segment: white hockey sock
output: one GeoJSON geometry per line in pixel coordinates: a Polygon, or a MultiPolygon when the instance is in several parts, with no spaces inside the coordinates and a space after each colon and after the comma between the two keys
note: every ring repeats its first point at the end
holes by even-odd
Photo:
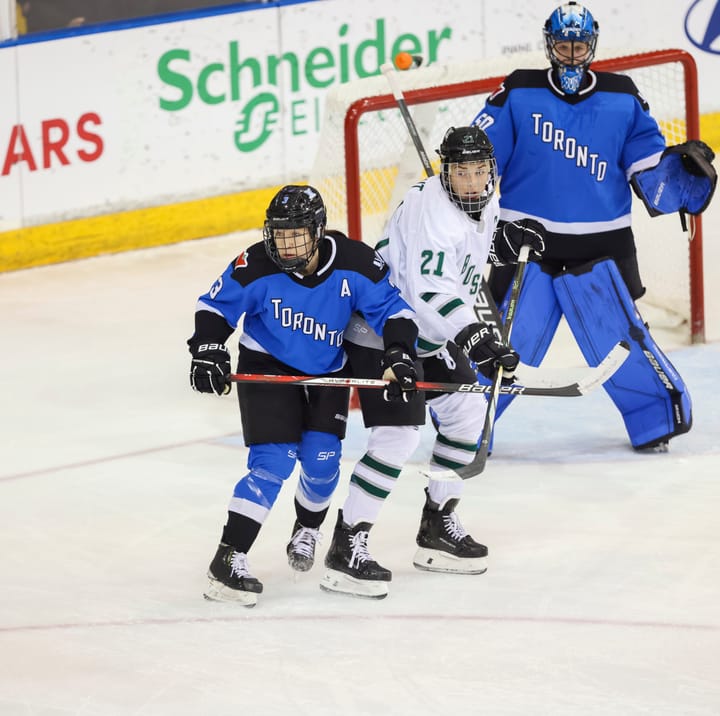
{"type": "Polygon", "coordinates": [[[375,523],[385,499],[389,496],[405,463],[414,452],[419,442],[419,432],[417,426],[378,426],[372,428],[366,453],[356,465],[351,476],[348,495],[343,507],[343,520],[351,526],[361,522],[375,523]]]}
{"type": "Polygon", "coordinates": [[[486,405],[484,395],[452,393],[428,400],[428,405],[431,409],[439,426],[430,463],[430,471],[435,472],[451,470],[469,464],[474,458],[477,451],[477,443],[482,427],[486,405]]]}
{"type": "Polygon", "coordinates": [[[438,432],[434,445],[430,465],[431,472],[458,468],[468,464],[473,460],[477,451],[477,439],[472,441],[454,438],[449,438],[438,432]]]}
{"type": "Polygon", "coordinates": [[[442,509],[448,500],[455,498],[459,499],[462,495],[464,490],[464,483],[462,479],[454,480],[433,480],[431,477],[428,482],[428,491],[430,499],[442,509]]]}

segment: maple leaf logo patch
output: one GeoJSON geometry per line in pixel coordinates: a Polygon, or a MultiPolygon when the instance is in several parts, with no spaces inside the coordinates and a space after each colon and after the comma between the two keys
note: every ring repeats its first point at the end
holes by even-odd
{"type": "Polygon", "coordinates": [[[241,255],[239,255],[235,261],[235,268],[244,268],[248,266],[248,261],[247,259],[248,255],[248,251],[244,251],[241,255]]]}

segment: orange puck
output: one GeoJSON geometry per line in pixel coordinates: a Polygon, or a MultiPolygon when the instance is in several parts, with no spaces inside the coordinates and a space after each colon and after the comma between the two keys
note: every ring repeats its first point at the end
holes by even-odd
{"type": "Polygon", "coordinates": [[[407,70],[411,68],[413,64],[413,58],[409,53],[405,52],[401,52],[396,55],[394,59],[394,63],[397,69],[402,70],[407,70]]]}

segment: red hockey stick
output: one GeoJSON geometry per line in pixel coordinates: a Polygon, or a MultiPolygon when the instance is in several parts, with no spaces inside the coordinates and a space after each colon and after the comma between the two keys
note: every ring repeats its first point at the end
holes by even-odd
{"type": "MultiPolygon", "coordinates": [[[[526,385],[517,383],[499,386],[500,393],[516,395],[553,397],[574,397],[587,394],[598,387],[614,374],[627,357],[629,350],[628,345],[621,340],[608,354],[598,366],[584,370],[578,379],[572,382],[562,384],[555,381],[539,379],[536,385],[526,385]]],[[[269,383],[284,385],[300,385],[330,387],[352,387],[370,389],[383,389],[388,385],[385,380],[360,378],[295,375],[245,374],[232,374],[228,377],[232,382],[269,383]]],[[[460,384],[436,382],[417,381],[417,389],[429,392],[458,392],[491,394],[494,386],[475,383],[464,383],[460,384]]],[[[521,364],[517,373],[533,370],[521,364]]]]}

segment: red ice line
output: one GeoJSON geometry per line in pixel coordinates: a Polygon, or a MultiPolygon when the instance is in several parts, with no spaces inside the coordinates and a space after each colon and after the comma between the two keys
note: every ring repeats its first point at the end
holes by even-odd
{"type": "Polygon", "coordinates": [[[196,444],[209,443],[237,435],[235,432],[219,436],[185,441],[183,442],[117,454],[69,464],[49,467],[26,472],[17,473],[3,476],[0,476],[0,482],[4,482],[43,475],[66,470],[96,465],[109,462],[185,447],[196,444]]]}
{"type": "MultiPolygon", "coordinates": [[[[335,615],[253,615],[244,616],[223,616],[162,619],[157,618],[121,620],[102,622],[86,622],[26,625],[0,627],[0,633],[13,633],[93,628],[145,626],[169,626],[179,624],[192,624],[260,621],[269,622],[345,621],[350,620],[375,621],[438,621],[437,615],[424,614],[380,615],[369,616],[341,614],[335,615]]],[[[443,621],[454,622],[519,623],[623,627],[649,629],[666,629],[713,632],[720,631],[720,625],[683,623],[582,618],[463,615],[449,615],[438,618],[443,621]]]]}

